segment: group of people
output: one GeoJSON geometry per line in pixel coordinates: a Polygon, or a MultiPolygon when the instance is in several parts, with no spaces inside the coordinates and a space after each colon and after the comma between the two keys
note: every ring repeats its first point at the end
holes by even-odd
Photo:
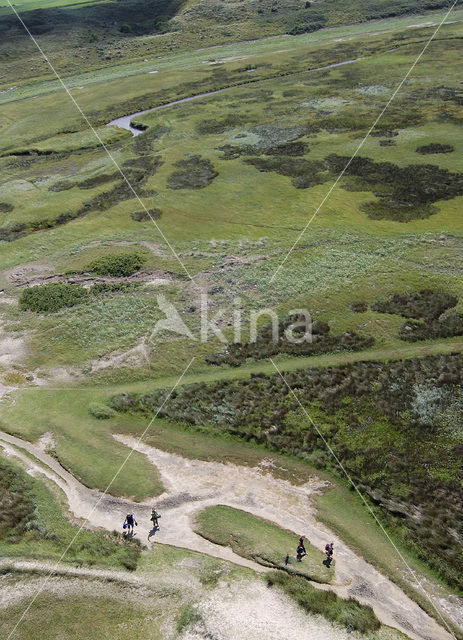
{"type": "MultiPolygon", "coordinates": [[[[133,535],[134,526],[138,526],[133,513],[128,513],[122,526],[127,534],[133,535]]],[[[305,536],[302,535],[299,539],[296,551],[296,561],[301,562],[303,557],[308,554],[305,547],[305,536]]],[[[330,566],[333,558],[334,550],[334,543],[332,542],[325,545],[325,552],[326,558],[324,562],[328,568],[330,566]]],[[[152,522],[152,533],[160,528],[159,525],[159,519],[161,516],[154,506],[151,511],[150,521],[152,522]]],[[[289,555],[287,555],[285,561],[286,566],[289,562],[289,555]]]]}
{"type": "MultiPolygon", "coordinates": [[[[133,535],[134,526],[139,526],[135,518],[133,513],[128,513],[123,524],[123,528],[126,534],[133,535]]],[[[150,521],[152,522],[152,526],[154,530],[160,529],[158,521],[161,516],[157,511],[155,507],[153,507],[151,512],[150,521]]]]}
{"type": "MultiPolygon", "coordinates": [[[[308,554],[305,547],[305,536],[300,536],[298,544],[296,551],[296,561],[301,562],[303,557],[308,554]]],[[[324,564],[329,567],[332,561],[334,552],[334,543],[333,542],[325,544],[325,552],[326,558],[324,564]]],[[[289,559],[287,555],[286,565],[288,563],[289,559]]]]}

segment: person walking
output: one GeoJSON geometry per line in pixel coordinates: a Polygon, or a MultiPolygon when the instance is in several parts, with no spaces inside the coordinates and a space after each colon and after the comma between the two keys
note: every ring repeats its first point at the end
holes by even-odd
{"type": "Polygon", "coordinates": [[[128,534],[133,534],[134,525],[138,527],[138,523],[135,520],[134,514],[130,513],[131,514],[127,514],[124,524],[124,528],[126,529],[128,534]]]}
{"type": "Polygon", "coordinates": [[[296,560],[297,562],[301,562],[303,556],[307,555],[306,551],[304,546],[298,545],[296,552],[296,560]]]}
{"type": "Polygon", "coordinates": [[[153,507],[152,510],[150,520],[151,520],[153,524],[153,528],[155,528],[159,529],[158,519],[161,517],[158,513],[155,507],[153,507]]]}
{"type": "Polygon", "coordinates": [[[334,544],[333,542],[325,544],[325,548],[326,560],[325,559],[324,564],[329,568],[333,559],[334,548],[334,544]]]}

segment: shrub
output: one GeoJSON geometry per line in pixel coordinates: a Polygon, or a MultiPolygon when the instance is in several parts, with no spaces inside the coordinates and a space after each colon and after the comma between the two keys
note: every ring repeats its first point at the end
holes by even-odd
{"type": "Polygon", "coordinates": [[[265,155],[276,156],[302,156],[309,152],[309,147],[305,142],[301,141],[294,141],[267,148],[265,151],[265,155]]]}
{"type": "Polygon", "coordinates": [[[317,184],[322,184],[327,178],[323,163],[318,161],[310,161],[303,158],[297,158],[289,156],[280,156],[265,158],[260,157],[256,158],[248,158],[243,161],[247,164],[250,164],[256,167],[260,172],[274,172],[294,178],[292,184],[297,188],[308,188],[317,184]]]}
{"type": "Polygon", "coordinates": [[[7,213],[11,212],[14,208],[14,207],[12,204],[3,202],[0,202],[0,213],[7,213]]]}
{"type": "Polygon", "coordinates": [[[27,531],[33,529],[36,518],[35,505],[32,497],[30,485],[27,478],[8,463],[0,460],[0,539],[6,539],[12,541],[12,538],[16,538],[20,537],[27,531]]]}
{"type": "Polygon", "coordinates": [[[110,174],[102,174],[88,178],[77,185],[80,189],[91,189],[102,184],[113,181],[121,177],[119,171],[117,171],[110,174]]]}
{"type": "Polygon", "coordinates": [[[30,310],[39,313],[53,312],[65,307],[71,307],[87,300],[89,295],[88,291],[82,287],[78,285],[59,283],[48,283],[50,284],[38,285],[25,289],[21,294],[19,301],[19,305],[22,310],[30,310]]]}
{"type": "Polygon", "coordinates": [[[429,143],[431,144],[419,146],[415,150],[415,152],[423,155],[430,154],[446,153],[450,153],[454,151],[454,147],[452,145],[435,143],[429,143]]]}
{"type": "MultiPolygon", "coordinates": [[[[414,219],[425,218],[435,213],[436,209],[430,205],[436,201],[450,199],[463,194],[463,173],[453,173],[434,165],[410,165],[402,168],[388,162],[377,163],[368,158],[356,156],[345,171],[345,176],[355,176],[359,186],[374,189],[379,200],[365,203],[361,207],[371,219],[389,219],[405,222],[414,219]]],[[[333,154],[325,158],[326,166],[332,174],[337,176],[351,159],[333,154]]]]}
{"type": "Polygon", "coordinates": [[[63,191],[68,190],[77,185],[73,182],[69,180],[59,180],[53,184],[48,187],[48,191],[55,192],[59,192],[63,191]]]}
{"type": "Polygon", "coordinates": [[[452,311],[437,319],[427,319],[423,322],[412,320],[406,322],[399,328],[399,336],[403,341],[414,342],[422,340],[437,338],[445,338],[463,335],[463,314],[452,311]]]}
{"type": "Polygon", "coordinates": [[[218,174],[213,167],[209,159],[203,159],[198,155],[180,161],[175,164],[180,170],[173,172],[170,176],[167,183],[167,187],[171,189],[199,189],[208,186],[218,174]]]}
{"type": "Polygon", "coordinates": [[[102,275],[118,277],[116,276],[129,276],[131,275],[140,269],[146,260],[146,258],[138,253],[108,254],[97,259],[90,263],[86,270],[102,275]]]}
{"type": "MultiPolygon", "coordinates": [[[[272,328],[272,323],[265,325],[259,330],[255,342],[245,343],[231,343],[224,352],[209,355],[205,357],[207,363],[216,365],[225,364],[237,366],[245,362],[247,358],[262,359],[282,353],[299,356],[305,356],[344,350],[359,350],[367,348],[373,344],[374,340],[370,337],[361,336],[353,332],[348,332],[338,335],[330,335],[330,329],[327,324],[319,321],[313,323],[311,329],[311,341],[305,340],[298,344],[286,337],[285,332],[292,324],[297,323],[300,319],[295,316],[289,316],[278,323],[278,341],[273,341],[272,328]]],[[[301,324],[300,331],[305,331],[301,324]]]]}
{"type": "Polygon", "coordinates": [[[367,311],[367,305],[365,302],[361,301],[358,301],[354,302],[349,305],[349,309],[355,313],[363,313],[367,311]]]}
{"type": "Polygon", "coordinates": [[[130,216],[133,220],[137,222],[141,222],[148,221],[153,219],[155,220],[160,218],[162,214],[161,210],[158,208],[152,208],[148,210],[148,212],[144,210],[131,212],[130,216]]]}
{"type": "Polygon", "coordinates": [[[97,403],[92,403],[89,407],[89,413],[94,417],[101,420],[104,419],[109,419],[115,416],[116,412],[108,406],[103,404],[97,403]]]}
{"type": "Polygon", "coordinates": [[[454,296],[443,291],[425,289],[418,292],[407,294],[395,294],[389,299],[382,301],[377,301],[371,305],[372,310],[383,313],[395,314],[414,319],[427,318],[431,319],[438,318],[445,311],[456,306],[458,299],[454,296]]]}
{"type": "Polygon", "coordinates": [[[220,120],[212,119],[201,121],[196,126],[196,130],[200,135],[215,134],[220,134],[245,122],[245,118],[238,114],[230,114],[220,120]]]}
{"type": "Polygon", "coordinates": [[[340,598],[332,591],[322,591],[315,588],[303,577],[293,576],[277,571],[271,571],[266,577],[269,586],[278,586],[309,613],[322,615],[327,619],[362,633],[367,633],[377,631],[381,625],[373,610],[370,606],[362,605],[354,598],[344,599],[340,598]]]}

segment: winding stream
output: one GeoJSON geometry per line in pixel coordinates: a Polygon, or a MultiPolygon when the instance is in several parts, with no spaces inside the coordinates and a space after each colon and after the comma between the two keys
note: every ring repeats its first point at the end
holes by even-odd
{"type": "MultiPolygon", "coordinates": [[[[185,102],[217,94],[231,89],[235,89],[250,84],[250,82],[239,84],[186,97],[147,109],[117,118],[107,123],[107,126],[116,126],[127,130],[131,132],[134,137],[144,132],[144,129],[140,129],[133,126],[131,122],[133,118],[161,109],[185,102]]],[[[299,73],[309,73],[328,69],[354,63],[363,59],[363,57],[330,64],[325,66],[307,70],[299,73]]]]}

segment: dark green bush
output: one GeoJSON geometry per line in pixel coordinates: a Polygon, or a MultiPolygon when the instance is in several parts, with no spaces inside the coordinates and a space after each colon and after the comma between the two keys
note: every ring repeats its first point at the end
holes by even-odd
{"type": "Polygon", "coordinates": [[[89,413],[94,417],[100,420],[110,419],[116,415],[116,412],[108,406],[103,404],[97,403],[92,403],[89,407],[89,413]]]}
{"type": "Polygon", "coordinates": [[[119,170],[110,174],[102,174],[88,178],[83,181],[78,183],[78,187],[81,189],[91,189],[102,184],[108,183],[120,178],[121,176],[119,170]]]}
{"type": "Polygon", "coordinates": [[[265,155],[276,156],[302,156],[309,152],[309,148],[306,142],[300,141],[294,141],[267,148],[265,151],[265,155]]]}
{"type": "MultiPolygon", "coordinates": [[[[371,337],[359,335],[353,332],[348,332],[338,335],[331,335],[329,326],[325,323],[318,321],[312,324],[310,341],[306,340],[298,344],[286,337],[285,330],[300,319],[295,316],[289,316],[278,323],[278,341],[273,341],[272,328],[272,323],[265,325],[258,331],[255,342],[243,343],[230,343],[225,351],[206,356],[206,362],[214,365],[227,364],[231,366],[238,366],[245,362],[247,358],[264,359],[282,353],[298,356],[306,356],[337,351],[351,350],[355,351],[368,348],[374,341],[371,337]]],[[[302,336],[305,330],[302,326],[299,330],[302,336]]],[[[292,332],[297,336],[297,329],[292,332]]]]}
{"type": "Polygon", "coordinates": [[[287,20],[287,25],[286,32],[291,35],[295,35],[312,32],[323,28],[326,24],[327,18],[322,11],[319,11],[315,8],[307,7],[306,9],[290,14],[287,20]]]}
{"type": "Polygon", "coordinates": [[[414,342],[429,339],[454,337],[463,335],[463,315],[454,311],[448,313],[437,319],[427,319],[423,322],[414,320],[407,321],[399,328],[399,336],[403,341],[414,342]]]}
{"type": "Polygon", "coordinates": [[[201,121],[196,125],[196,130],[200,135],[217,134],[223,133],[228,130],[242,124],[246,121],[245,117],[237,113],[229,114],[220,120],[212,119],[201,121]]]}
{"type": "Polygon", "coordinates": [[[17,540],[28,530],[34,529],[35,517],[35,505],[32,497],[30,485],[25,475],[18,472],[8,463],[0,459],[0,539],[7,540],[14,538],[17,540]]]}
{"type": "MultiPolygon", "coordinates": [[[[412,165],[402,168],[389,162],[377,163],[368,158],[356,156],[345,171],[345,176],[355,176],[359,186],[375,190],[378,200],[364,204],[361,208],[373,219],[390,219],[404,222],[414,219],[424,218],[435,213],[436,209],[432,207],[432,203],[442,200],[450,199],[463,194],[463,173],[453,173],[434,165],[412,165]]],[[[332,154],[325,159],[326,166],[332,174],[337,176],[344,168],[350,159],[332,154]]]]}
{"type": "Polygon", "coordinates": [[[346,627],[364,633],[377,631],[381,625],[373,610],[370,606],[362,605],[354,598],[344,599],[340,598],[332,591],[324,591],[314,588],[305,578],[298,576],[291,576],[281,571],[272,571],[265,575],[269,586],[278,586],[309,613],[321,615],[327,619],[346,627]]]}
{"type": "Polygon", "coordinates": [[[297,188],[308,188],[317,184],[322,184],[328,178],[323,163],[318,161],[310,161],[299,157],[283,156],[249,158],[245,158],[244,163],[254,165],[260,172],[274,172],[293,178],[292,184],[297,188]]]}
{"type": "Polygon", "coordinates": [[[14,208],[14,207],[12,204],[3,202],[0,202],[0,213],[7,213],[11,212],[14,208]]]}
{"type": "Polygon", "coordinates": [[[367,305],[365,302],[361,301],[357,301],[350,304],[349,307],[350,310],[356,313],[363,313],[367,311],[367,305]]]}
{"type": "Polygon", "coordinates": [[[34,286],[23,290],[19,300],[19,305],[22,310],[30,310],[39,313],[53,312],[65,307],[71,307],[87,300],[89,295],[89,291],[78,285],[59,283],[51,283],[47,284],[34,286]]]}
{"type": "Polygon", "coordinates": [[[76,183],[72,181],[68,180],[59,180],[48,187],[48,191],[55,192],[59,192],[63,191],[68,190],[76,186],[76,183]]]}
{"type": "Polygon", "coordinates": [[[456,306],[458,298],[443,291],[425,289],[418,292],[407,294],[395,294],[387,300],[374,302],[371,306],[372,310],[382,313],[396,314],[409,318],[419,319],[421,318],[436,319],[445,311],[456,306]]]}
{"type": "Polygon", "coordinates": [[[142,222],[159,219],[162,215],[162,211],[158,208],[152,208],[148,210],[148,212],[144,210],[131,212],[130,216],[133,220],[138,222],[142,222]]]}
{"type": "Polygon", "coordinates": [[[429,143],[431,144],[419,146],[415,149],[416,153],[423,154],[421,155],[431,154],[446,153],[450,153],[454,151],[454,147],[452,145],[435,143],[429,143]]]}
{"type": "Polygon", "coordinates": [[[170,175],[166,186],[171,189],[199,189],[208,186],[218,175],[209,159],[202,159],[198,154],[174,164],[180,169],[175,171],[170,175]]]}
{"type": "Polygon", "coordinates": [[[131,275],[140,269],[146,260],[144,256],[135,252],[132,253],[108,254],[97,259],[90,263],[85,270],[90,271],[99,275],[114,276],[129,276],[131,275]]]}

